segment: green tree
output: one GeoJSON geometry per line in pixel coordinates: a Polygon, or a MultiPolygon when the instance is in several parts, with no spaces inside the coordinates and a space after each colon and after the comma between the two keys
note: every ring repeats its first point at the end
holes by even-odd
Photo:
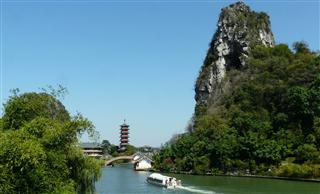
{"type": "Polygon", "coordinates": [[[107,140],[103,140],[101,144],[102,148],[104,154],[111,154],[111,150],[112,146],[110,142],[107,140]]]}
{"type": "Polygon", "coordinates": [[[67,112],[61,102],[51,95],[44,93],[26,93],[24,94],[11,96],[5,106],[3,120],[3,129],[0,133],[0,182],[1,193],[88,193],[94,193],[95,189],[94,184],[100,175],[100,165],[98,161],[84,155],[79,145],[77,138],[79,134],[88,131],[91,135],[95,130],[93,125],[90,121],[79,114],[73,117],[67,112]]]}
{"type": "Polygon", "coordinates": [[[8,101],[4,105],[3,126],[3,128],[7,130],[10,129],[18,129],[28,122],[37,117],[42,117],[52,119],[61,122],[65,122],[70,120],[70,115],[66,110],[62,103],[49,94],[45,93],[37,93],[33,92],[31,93],[26,93],[19,95],[14,95],[10,97],[8,101]]]}
{"type": "Polygon", "coordinates": [[[293,43],[293,47],[297,54],[298,53],[310,53],[310,51],[308,47],[309,47],[307,43],[303,41],[299,41],[301,42],[297,42],[293,43]]]}

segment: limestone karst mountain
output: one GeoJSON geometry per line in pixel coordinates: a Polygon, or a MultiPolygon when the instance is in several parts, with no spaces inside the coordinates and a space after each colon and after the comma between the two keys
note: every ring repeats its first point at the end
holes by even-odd
{"type": "Polygon", "coordinates": [[[225,76],[227,72],[232,69],[240,69],[245,66],[245,61],[250,52],[250,49],[254,46],[260,44],[267,46],[274,46],[274,39],[268,15],[263,12],[258,13],[251,10],[247,5],[242,2],[238,2],[222,9],[217,26],[217,29],[214,35],[209,49],[195,86],[195,98],[196,102],[195,115],[200,114],[216,104],[223,93],[228,89],[231,80],[225,76]]]}
{"type": "Polygon", "coordinates": [[[256,13],[243,3],[239,2],[222,9],[217,28],[196,84],[196,109],[186,133],[175,136],[161,150],[155,161],[155,168],[167,171],[189,172],[200,174],[256,175],[314,179],[319,179],[320,175],[320,68],[320,57],[317,53],[310,50],[306,42],[295,42],[292,50],[286,43],[275,44],[268,16],[264,13],[256,13]]]}

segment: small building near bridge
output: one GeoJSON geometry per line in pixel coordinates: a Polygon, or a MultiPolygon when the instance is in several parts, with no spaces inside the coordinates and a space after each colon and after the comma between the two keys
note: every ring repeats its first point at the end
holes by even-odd
{"type": "Polygon", "coordinates": [[[138,152],[139,153],[134,154],[133,159],[134,165],[134,169],[137,171],[141,171],[148,170],[152,169],[152,165],[153,163],[152,159],[142,153],[138,152]]]}

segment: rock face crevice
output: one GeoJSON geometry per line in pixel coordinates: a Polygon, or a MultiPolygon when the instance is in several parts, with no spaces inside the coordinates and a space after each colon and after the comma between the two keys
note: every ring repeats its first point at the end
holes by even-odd
{"type": "Polygon", "coordinates": [[[226,72],[232,69],[240,69],[246,65],[246,60],[250,52],[251,48],[257,45],[274,46],[274,40],[268,15],[262,12],[258,13],[251,10],[247,5],[242,2],[238,2],[222,9],[219,18],[217,29],[210,44],[210,47],[196,82],[195,89],[195,97],[196,103],[195,114],[202,114],[202,110],[209,108],[212,104],[216,103],[225,91],[228,85],[228,78],[226,78],[226,72]]]}

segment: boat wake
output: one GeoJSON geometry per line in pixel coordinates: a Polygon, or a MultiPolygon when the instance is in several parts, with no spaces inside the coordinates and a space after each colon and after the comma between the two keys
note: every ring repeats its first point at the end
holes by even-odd
{"type": "Polygon", "coordinates": [[[197,193],[208,194],[217,194],[216,192],[212,191],[205,190],[199,189],[197,189],[193,187],[178,186],[175,188],[185,190],[191,192],[197,193]]]}

